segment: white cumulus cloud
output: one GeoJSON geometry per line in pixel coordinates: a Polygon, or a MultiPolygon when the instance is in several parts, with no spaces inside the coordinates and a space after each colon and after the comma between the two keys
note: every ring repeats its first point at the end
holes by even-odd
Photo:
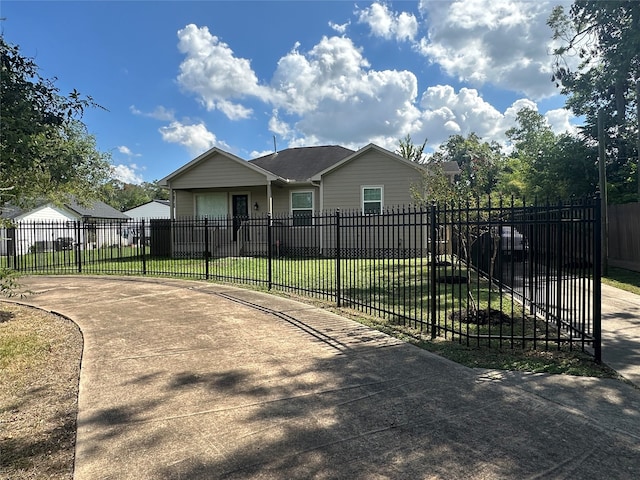
{"type": "Polygon", "coordinates": [[[215,146],[219,146],[222,148],[229,148],[223,142],[219,142],[216,137],[212,132],[208,131],[204,123],[200,123],[187,125],[177,121],[173,121],[170,125],[162,127],[159,130],[162,136],[163,140],[169,143],[176,143],[185,146],[193,155],[198,155],[206,151],[215,146]]]}
{"type": "Polygon", "coordinates": [[[343,24],[337,24],[331,21],[329,23],[329,27],[331,28],[338,33],[342,34],[346,33],[347,30],[350,25],[350,21],[343,24]]]}
{"type": "Polygon", "coordinates": [[[178,31],[178,48],[186,57],[182,62],[177,80],[184,90],[195,94],[201,103],[209,110],[219,109],[230,119],[234,120],[246,118],[252,115],[252,110],[239,104],[237,100],[248,97],[257,97],[264,100],[269,97],[269,90],[259,84],[257,77],[251,67],[249,60],[236,57],[231,48],[217,37],[211,34],[206,26],[198,28],[193,23],[178,31]]]}
{"type": "Polygon", "coordinates": [[[365,70],[370,65],[350,39],[343,37],[324,37],[306,55],[298,51],[298,45],[289,53],[280,59],[271,83],[273,89],[278,94],[271,100],[281,105],[286,110],[300,114],[313,110],[318,107],[319,103],[328,99],[340,102],[346,100],[358,87],[353,82],[360,83],[365,70]]]}
{"type": "Polygon", "coordinates": [[[124,183],[133,184],[140,184],[144,181],[142,176],[138,173],[139,169],[138,165],[134,164],[129,165],[120,164],[116,165],[111,165],[111,177],[124,183]]]}
{"type": "Polygon", "coordinates": [[[129,147],[123,145],[117,147],[118,152],[129,157],[139,157],[142,155],[140,154],[133,153],[129,147]]]}
{"type": "Polygon", "coordinates": [[[398,41],[413,41],[418,31],[418,22],[416,18],[413,14],[405,12],[397,13],[391,11],[387,5],[380,3],[373,3],[369,7],[356,11],[359,23],[363,23],[368,25],[373,35],[387,39],[394,39],[398,41]]]}
{"type": "MultiPolygon", "coordinates": [[[[428,138],[428,146],[434,150],[451,136],[457,134],[466,136],[473,132],[485,141],[495,141],[502,145],[507,152],[509,148],[505,132],[516,125],[516,116],[519,111],[526,108],[538,111],[538,105],[533,101],[525,98],[516,100],[502,112],[483,99],[475,89],[461,88],[457,93],[454,88],[448,85],[429,86],[422,96],[419,104],[422,109],[420,120],[421,128],[410,133],[418,141],[428,138]]],[[[575,133],[575,127],[571,125],[572,114],[564,109],[559,109],[546,112],[545,117],[553,131],[557,133],[567,132],[575,133]]]]}
{"type": "MultiPolygon", "coordinates": [[[[451,85],[432,85],[419,92],[417,75],[408,70],[378,70],[372,67],[361,48],[346,36],[325,36],[305,52],[297,42],[278,61],[271,79],[261,84],[248,59],[237,58],[231,47],[210,33],[208,28],[189,25],[178,32],[180,51],[186,55],[179,68],[178,83],[209,109],[218,109],[230,119],[245,119],[253,116],[253,110],[263,106],[268,120],[267,128],[288,146],[305,146],[321,144],[341,144],[354,149],[373,142],[391,150],[397,149],[399,140],[409,133],[418,143],[428,137],[428,147],[435,148],[453,134],[467,135],[473,131],[486,141],[506,142],[504,132],[514,124],[517,111],[524,107],[537,108],[535,101],[523,97],[499,111],[474,87],[454,89],[451,85]]],[[[391,11],[389,7],[379,2],[355,12],[359,22],[366,24],[374,35],[394,41],[408,41],[432,62],[439,64],[445,72],[469,83],[488,83],[536,98],[556,92],[548,74],[551,61],[544,38],[551,37],[545,22],[552,6],[546,2],[468,0],[421,2],[428,37],[417,39],[418,25],[415,16],[391,11]]],[[[171,112],[171,124],[159,129],[165,141],[184,145],[197,155],[214,146],[227,147],[201,122],[177,121],[171,112]]],[[[563,109],[546,114],[555,131],[571,130],[571,116],[563,109]]],[[[338,32],[347,26],[329,25],[338,32]]],[[[157,117],[165,111],[156,109],[157,117]]]]}
{"type": "Polygon", "coordinates": [[[132,154],[131,150],[128,147],[124,146],[118,146],[117,149],[119,152],[125,155],[131,156],[132,154]]]}
{"type": "Polygon", "coordinates": [[[570,122],[576,117],[570,112],[570,111],[564,108],[559,109],[548,110],[544,115],[554,133],[559,134],[567,132],[577,136],[578,130],[576,126],[570,122]]]}
{"type": "Polygon", "coordinates": [[[153,111],[149,112],[144,112],[138,109],[135,105],[130,105],[130,111],[135,115],[143,116],[151,118],[162,121],[173,121],[175,118],[175,112],[162,106],[157,106],[153,111]]]}
{"type": "Polygon", "coordinates": [[[430,145],[442,143],[451,135],[456,134],[467,135],[473,132],[477,133],[481,138],[492,138],[499,134],[500,124],[504,116],[497,109],[483,99],[475,89],[462,88],[457,93],[452,86],[445,85],[429,86],[420,99],[422,130],[424,136],[428,138],[430,145]]]}
{"type": "Polygon", "coordinates": [[[540,1],[505,0],[501,1],[475,0],[429,1],[422,0],[420,6],[422,12],[425,17],[428,33],[419,43],[418,50],[432,62],[440,65],[448,75],[478,86],[487,83],[513,91],[518,91],[536,100],[557,93],[550,79],[552,71],[552,33],[546,22],[556,2],[540,1]]]}
{"type": "Polygon", "coordinates": [[[378,71],[370,68],[370,64],[350,39],[343,37],[323,37],[319,43],[306,53],[300,52],[297,45],[293,50],[279,60],[271,85],[276,94],[272,98],[279,108],[277,116],[272,117],[271,123],[274,133],[281,135],[295,145],[325,143],[339,143],[347,146],[362,145],[374,140],[395,136],[396,132],[405,132],[420,113],[414,105],[417,95],[417,80],[413,72],[390,70],[378,71]]]}

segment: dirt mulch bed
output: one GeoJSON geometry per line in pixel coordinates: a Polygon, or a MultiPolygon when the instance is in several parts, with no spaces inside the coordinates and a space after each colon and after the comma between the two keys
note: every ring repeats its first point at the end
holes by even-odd
{"type": "Polygon", "coordinates": [[[76,433],[77,404],[79,375],[83,343],[81,332],[74,323],[66,319],[39,310],[0,301],[0,479],[72,479],[76,433]]]}

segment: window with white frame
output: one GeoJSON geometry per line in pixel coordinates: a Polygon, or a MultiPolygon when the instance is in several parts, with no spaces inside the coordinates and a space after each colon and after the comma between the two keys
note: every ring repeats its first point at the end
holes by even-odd
{"type": "Polygon", "coordinates": [[[383,186],[362,186],[362,210],[363,214],[378,214],[382,212],[383,204],[383,186]]]}
{"type": "Polygon", "coordinates": [[[228,202],[227,193],[223,192],[208,192],[195,195],[195,214],[197,218],[205,218],[203,217],[213,218],[226,217],[228,214],[228,202]]]}
{"type": "Polygon", "coordinates": [[[312,224],[313,208],[313,191],[297,191],[295,192],[291,192],[291,210],[293,218],[293,226],[306,226],[312,224]]]}

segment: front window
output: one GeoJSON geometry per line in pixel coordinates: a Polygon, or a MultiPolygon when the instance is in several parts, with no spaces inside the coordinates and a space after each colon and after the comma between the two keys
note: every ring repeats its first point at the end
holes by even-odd
{"type": "Polygon", "coordinates": [[[293,226],[306,226],[312,224],[313,206],[313,191],[305,191],[303,192],[291,192],[291,208],[293,219],[293,226]]]}
{"type": "Polygon", "coordinates": [[[383,202],[383,186],[363,186],[362,189],[362,208],[363,214],[378,214],[382,212],[383,202]]]}
{"type": "Polygon", "coordinates": [[[195,194],[195,214],[197,218],[205,218],[203,217],[213,218],[226,217],[228,214],[227,194],[223,192],[207,192],[209,193],[195,194]]]}

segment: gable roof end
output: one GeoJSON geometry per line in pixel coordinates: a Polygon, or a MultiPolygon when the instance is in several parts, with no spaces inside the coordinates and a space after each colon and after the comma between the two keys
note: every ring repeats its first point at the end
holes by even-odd
{"type": "Polygon", "coordinates": [[[221,155],[239,164],[256,172],[266,176],[268,180],[275,180],[278,178],[273,173],[266,170],[243,159],[221,149],[217,147],[213,147],[178,169],[158,181],[158,185],[164,187],[168,187],[170,182],[209,158],[216,153],[221,155]]]}
{"type": "Polygon", "coordinates": [[[371,143],[331,166],[323,170],[316,173],[311,179],[314,181],[321,181],[321,178],[328,173],[335,170],[357,158],[369,151],[374,150],[386,155],[394,160],[405,164],[417,170],[424,170],[423,166],[414,162],[372,143],[371,143]]]}

